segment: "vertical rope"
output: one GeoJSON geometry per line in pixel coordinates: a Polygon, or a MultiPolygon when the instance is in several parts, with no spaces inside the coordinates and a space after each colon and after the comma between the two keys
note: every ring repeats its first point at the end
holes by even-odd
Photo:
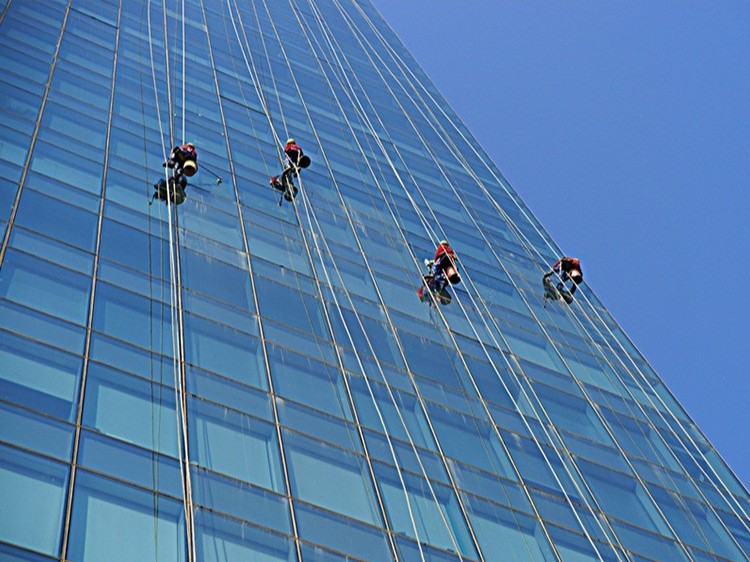
{"type": "MultiPolygon", "coordinates": [[[[169,260],[170,268],[170,311],[173,371],[175,398],[175,413],[177,425],[178,454],[183,490],[183,505],[185,517],[185,531],[188,562],[195,562],[195,550],[194,518],[187,446],[187,419],[183,400],[184,394],[184,380],[180,371],[182,363],[181,350],[182,334],[178,319],[179,305],[176,253],[176,241],[173,223],[173,212],[171,199],[168,195],[166,199],[168,223],[169,260]]],[[[151,19],[151,0],[148,1],[148,28],[150,60],[160,138],[164,159],[167,160],[167,148],[164,142],[164,136],[157,85],[151,19]]],[[[164,27],[165,60],[169,114],[170,139],[172,139],[172,108],[169,63],[168,34],[166,7],[163,0],[162,4],[164,27]]],[[[166,167],[164,171],[169,193],[169,173],[166,167]]]]}

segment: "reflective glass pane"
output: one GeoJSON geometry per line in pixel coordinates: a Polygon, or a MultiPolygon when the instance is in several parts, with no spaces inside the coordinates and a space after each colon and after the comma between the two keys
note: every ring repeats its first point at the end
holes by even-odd
{"type": "Polygon", "coordinates": [[[257,562],[274,562],[283,561],[292,562],[296,560],[296,555],[294,545],[290,539],[261,530],[254,526],[237,522],[203,510],[197,510],[196,517],[196,539],[199,559],[206,562],[248,561],[257,562]]]}
{"type": "Polygon", "coordinates": [[[69,466],[51,461],[0,444],[0,502],[6,515],[0,529],[0,540],[36,551],[55,556],[59,551],[62,528],[62,522],[69,466]]]}
{"type": "Polygon", "coordinates": [[[284,433],[284,442],[287,461],[289,466],[292,491],[295,497],[345,515],[373,524],[378,524],[381,519],[365,462],[361,457],[326,444],[289,433],[284,433]]]}
{"type": "Polygon", "coordinates": [[[49,348],[40,344],[0,331],[0,388],[5,399],[54,416],[72,421],[75,415],[82,362],[82,358],[49,348]]]}
{"type": "Polygon", "coordinates": [[[84,562],[100,562],[104,560],[115,562],[131,562],[135,560],[156,560],[168,562],[181,562],[185,560],[184,543],[185,532],[182,510],[182,503],[159,496],[155,498],[152,493],[79,470],[74,490],[70,540],[68,558],[84,562]]]}
{"type": "Polygon", "coordinates": [[[81,325],[85,324],[88,308],[88,304],[91,281],[89,277],[35,258],[21,252],[9,250],[0,270],[0,296],[17,303],[81,325]]]}
{"type": "Polygon", "coordinates": [[[190,445],[194,461],[207,468],[274,491],[283,492],[284,488],[278,445],[274,426],[270,423],[201,401],[191,399],[188,410],[191,421],[189,427],[190,445]]]}

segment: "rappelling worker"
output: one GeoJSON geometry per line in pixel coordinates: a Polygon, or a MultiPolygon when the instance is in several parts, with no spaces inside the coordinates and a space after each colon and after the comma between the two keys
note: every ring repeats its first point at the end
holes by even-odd
{"type": "Polygon", "coordinates": [[[306,167],[301,165],[301,160],[303,156],[303,152],[300,146],[296,144],[295,138],[289,138],[286,142],[284,149],[284,152],[289,160],[290,163],[297,167],[306,167]]]}
{"type": "Polygon", "coordinates": [[[179,205],[183,203],[187,197],[185,191],[187,187],[188,183],[184,174],[178,174],[176,173],[167,180],[162,177],[154,186],[155,191],[151,199],[152,202],[155,198],[163,201],[167,201],[167,197],[174,205],[179,205]]]}
{"type": "Polygon", "coordinates": [[[189,177],[195,174],[198,170],[197,159],[198,159],[196,147],[191,141],[180,146],[175,146],[166,162],[162,165],[175,169],[175,175],[182,174],[189,177]]]}
{"type": "MultiPolygon", "coordinates": [[[[457,270],[457,258],[454,251],[451,247],[447,240],[442,240],[437,247],[435,254],[432,260],[424,259],[425,266],[429,268],[429,274],[423,276],[424,282],[432,293],[435,295],[440,303],[446,305],[450,303],[452,298],[447,289],[448,284],[454,285],[460,283],[461,280],[457,270]]],[[[432,300],[428,293],[424,292],[424,285],[418,289],[417,294],[420,299],[424,302],[430,302],[432,307],[432,300]]]]}
{"type": "Polygon", "coordinates": [[[448,281],[452,284],[456,284],[460,283],[460,277],[458,273],[456,261],[457,259],[454,251],[451,247],[447,240],[441,240],[437,247],[432,261],[426,259],[424,264],[430,267],[430,272],[434,279],[442,278],[448,281]]]}
{"type": "MultiPolygon", "coordinates": [[[[286,164],[280,176],[274,176],[270,178],[270,185],[283,193],[283,198],[290,202],[296,195],[298,190],[291,178],[298,176],[300,170],[309,166],[311,162],[309,157],[304,155],[300,146],[296,144],[295,139],[289,138],[286,143],[283,150],[287,158],[286,164]]],[[[279,204],[282,204],[280,199],[279,204]]]]}
{"type": "Polygon", "coordinates": [[[563,257],[555,262],[549,271],[543,277],[543,284],[545,288],[545,299],[549,298],[553,298],[554,291],[551,286],[552,282],[550,278],[555,274],[559,276],[560,280],[557,284],[556,288],[562,298],[569,304],[573,301],[573,295],[576,291],[577,287],[583,280],[582,268],[578,259],[571,257],[563,257]],[[572,281],[569,289],[566,283],[567,281],[572,281]]]}

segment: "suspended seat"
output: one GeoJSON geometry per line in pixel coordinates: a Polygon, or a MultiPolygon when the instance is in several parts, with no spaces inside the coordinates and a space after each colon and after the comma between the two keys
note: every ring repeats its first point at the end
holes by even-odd
{"type": "Polygon", "coordinates": [[[174,177],[170,177],[168,182],[163,178],[158,181],[154,186],[155,191],[153,197],[162,201],[167,201],[168,197],[173,204],[178,205],[182,204],[187,198],[185,190],[187,183],[186,181],[176,181],[174,177]]]}

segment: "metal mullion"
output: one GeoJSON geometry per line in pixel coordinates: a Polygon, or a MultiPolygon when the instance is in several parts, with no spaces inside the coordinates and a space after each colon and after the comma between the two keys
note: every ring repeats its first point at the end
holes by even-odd
{"type": "MultiPolygon", "coordinates": [[[[276,399],[270,368],[269,358],[262,317],[259,312],[259,301],[253,272],[249,242],[247,235],[242,206],[240,202],[240,196],[236,178],[235,169],[224,110],[213,52],[210,31],[208,24],[204,2],[200,0],[201,10],[206,31],[207,43],[216,93],[222,124],[230,171],[246,259],[247,271],[250,280],[254,307],[258,317],[259,337],[261,344],[269,393],[282,468],[285,488],[283,495],[287,501],[297,560],[302,562],[302,556],[297,523],[293,503],[289,473],[276,399]]],[[[223,17],[219,13],[216,17],[223,17]]]]}
{"type": "MultiPolygon", "coordinates": [[[[69,480],[61,549],[61,559],[66,560],[69,545],[73,498],[77,472],[77,464],[79,451],[85,393],[89,362],[89,355],[93,330],[93,318],[100,251],[107,178],[107,170],[116,84],[116,74],[120,33],[120,22],[123,0],[119,0],[118,9],[118,23],[116,30],[112,69],[110,101],[108,114],[107,133],[104,149],[103,171],[100,197],[96,239],[87,322],[80,384],[71,463],[71,472],[69,480]]],[[[66,21],[70,10],[71,0],[69,0],[68,9],[66,13],[66,21]]]]}
{"type": "MultiPolygon", "coordinates": [[[[394,558],[396,562],[400,561],[399,552],[394,539],[395,532],[391,527],[379,483],[377,479],[364,435],[363,426],[360,421],[339,346],[337,345],[332,324],[322,289],[321,282],[317,275],[315,265],[307,238],[300,217],[298,208],[293,202],[305,248],[316,283],[322,308],[330,333],[341,372],[342,379],[346,390],[352,413],[364,453],[365,459],[381,513],[383,523],[394,558]]],[[[275,36],[281,47],[283,53],[286,59],[286,52],[272,20],[271,21],[275,36]]],[[[297,85],[297,92],[304,105],[304,101],[297,85]]],[[[314,226],[310,224],[311,233],[315,237],[314,226]]],[[[308,112],[307,116],[312,127],[313,123],[308,112]]],[[[270,15],[264,1],[264,5],[270,21],[270,15]]],[[[336,289],[331,287],[332,292],[336,289]]],[[[303,197],[307,196],[303,193],[303,197]]]]}
{"type": "MultiPolygon", "coordinates": [[[[51,88],[52,80],[56,67],[60,49],[65,32],[71,7],[72,0],[68,0],[63,18],[57,43],[50,65],[50,69],[39,108],[34,128],[31,137],[28,152],[23,167],[23,171],[18,183],[18,187],[8,220],[4,238],[0,247],[0,267],[2,267],[21,197],[26,178],[28,174],[35,145],[37,139],[40,131],[42,118],[51,88]]],[[[5,11],[1,17],[4,18],[12,1],[8,3],[5,11]]]]}

